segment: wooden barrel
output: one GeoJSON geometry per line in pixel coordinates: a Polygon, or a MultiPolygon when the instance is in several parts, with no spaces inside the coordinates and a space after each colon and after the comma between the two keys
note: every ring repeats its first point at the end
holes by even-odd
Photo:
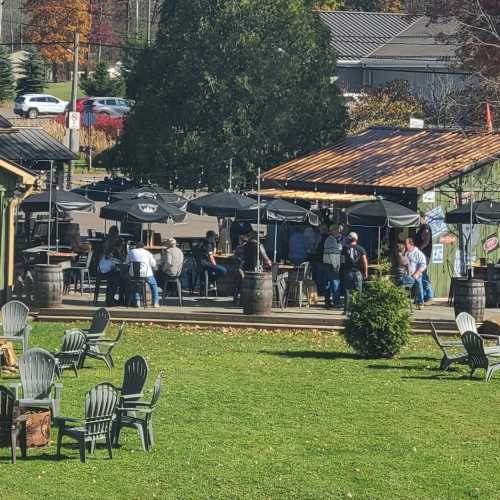
{"type": "Polygon", "coordinates": [[[58,307],[62,305],[63,287],[63,273],[61,267],[58,265],[39,264],[35,266],[35,302],[38,307],[43,308],[47,308],[58,307]]]}
{"type": "Polygon", "coordinates": [[[454,308],[455,312],[455,316],[462,312],[467,312],[473,316],[478,321],[482,321],[484,316],[485,302],[486,302],[485,293],[485,284],[483,280],[471,279],[466,279],[462,280],[457,280],[455,286],[454,308]]]}
{"type": "Polygon", "coordinates": [[[486,281],[485,284],[486,308],[496,308],[498,301],[498,281],[486,281]]]}
{"type": "Polygon", "coordinates": [[[272,307],[273,294],[272,281],[272,277],[271,273],[257,272],[246,272],[242,282],[241,293],[241,303],[243,307],[243,313],[249,315],[259,315],[270,314],[272,307]]]}

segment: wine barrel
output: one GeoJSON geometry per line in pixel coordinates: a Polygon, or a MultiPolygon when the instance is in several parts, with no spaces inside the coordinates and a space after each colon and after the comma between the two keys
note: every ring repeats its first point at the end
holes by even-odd
{"type": "Polygon", "coordinates": [[[257,272],[246,272],[242,282],[241,295],[241,302],[243,306],[243,313],[249,315],[262,315],[271,313],[273,296],[272,277],[271,273],[257,272]]]}
{"type": "Polygon", "coordinates": [[[486,308],[496,308],[498,301],[498,281],[486,281],[485,284],[486,308]]]}
{"type": "Polygon", "coordinates": [[[63,273],[61,267],[58,265],[39,264],[35,266],[35,303],[40,308],[50,308],[62,306],[63,286],[63,273]]]}
{"type": "Polygon", "coordinates": [[[471,279],[467,279],[465,280],[457,280],[455,286],[454,308],[455,312],[455,316],[462,312],[466,312],[470,314],[478,321],[483,321],[486,298],[485,295],[485,284],[483,280],[471,279]]]}

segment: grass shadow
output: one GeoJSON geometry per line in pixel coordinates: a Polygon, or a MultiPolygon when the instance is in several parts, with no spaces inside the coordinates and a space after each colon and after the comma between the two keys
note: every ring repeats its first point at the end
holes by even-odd
{"type": "Polygon", "coordinates": [[[423,370],[430,371],[440,371],[439,368],[430,368],[419,366],[410,366],[404,365],[406,366],[398,365],[389,365],[386,364],[382,365],[368,365],[368,368],[372,369],[387,370],[395,370],[418,371],[423,370]]]}
{"type": "Polygon", "coordinates": [[[342,352],[308,351],[275,351],[261,350],[258,354],[263,354],[289,358],[316,359],[325,359],[329,360],[342,359],[364,360],[369,359],[359,354],[346,352],[342,352]]]}
{"type": "MultiPolygon", "coordinates": [[[[427,380],[450,381],[458,381],[471,380],[469,376],[467,375],[463,375],[459,377],[448,377],[443,374],[434,374],[436,375],[424,376],[402,376],[401,379],[410,380],[427,380]]],[[[477,378],[477,381],[482,379],[477,378]]],[[[472,380],[476,380],[476,379],[472,379],[472,380]]]]}

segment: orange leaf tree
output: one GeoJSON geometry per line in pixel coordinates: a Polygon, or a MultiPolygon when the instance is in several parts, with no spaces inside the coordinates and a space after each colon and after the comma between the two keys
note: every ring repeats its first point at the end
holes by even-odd
{"type": "MultiPolygon", "coordinates": [[[[58,69],[63,65],[73,60],[73,44],[76,31],[80,33],[80,42],[85,44],[89,38],[91,23],[91,18],[89,0],[27,0],[26,7],[30,14],[31,19],[26,34],[27,40],[35,44],[40,44],[40,52],[44,58],[51,62],[53,66],[54,78],[57,79],[58,69]]],[[[80,62],[84,62],[86,58],[87,48],[81,46],[79,54],[80,62]]]]}

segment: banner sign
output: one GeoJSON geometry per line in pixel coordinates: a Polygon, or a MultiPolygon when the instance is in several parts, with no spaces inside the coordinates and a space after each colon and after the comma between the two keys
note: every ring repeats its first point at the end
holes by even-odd
{"type": "Polygon", "coordinates": [[[493,234],[489,236],[482,242],[482,244],[483,249],[486,253],[490,253],[497,249],[499,245],[499,241],[496,235],[497,234],[493,234]]]}
{"type": "Polygon", "coordinates": [[[444,261],[444,245],[442,244],[434,244],[432,248],[432,263],[437,264],[442,264],[444,261]]]}

